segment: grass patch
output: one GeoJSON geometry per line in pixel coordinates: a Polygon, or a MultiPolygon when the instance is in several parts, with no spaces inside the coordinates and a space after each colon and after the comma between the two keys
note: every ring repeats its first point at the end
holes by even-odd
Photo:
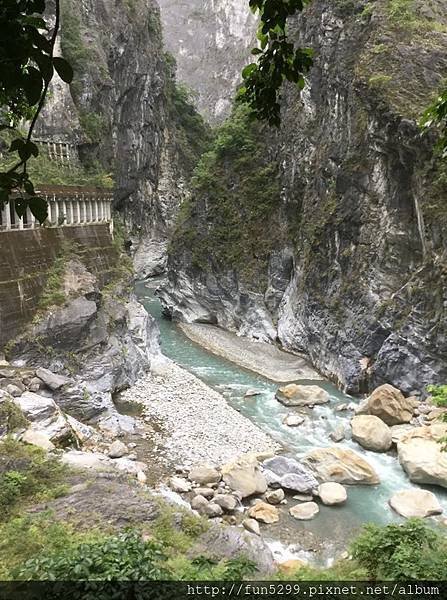
{"type": "Polygon", "coordinates": [[[11,400],[5,400],[0,402],[0,428],[8,434],[20,429],[26,429],[29,423],[18,406],[11,400]]]}
{"type": "Polygon", "coordinates": [[[11,438],[7,438],[0,443],[0,521],[5,519],[16,513],[25,506],[32,502],[38,502],[63,495],[66,491],[66,481],[69,470],[54,457],[50,457],[42,450],[36,447],[23,444],[11,438]]]}

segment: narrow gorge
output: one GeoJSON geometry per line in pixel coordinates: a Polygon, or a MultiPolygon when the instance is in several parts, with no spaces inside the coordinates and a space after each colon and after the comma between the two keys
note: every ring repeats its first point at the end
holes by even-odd
{"type": "MultiPolygon", "coordinates": [[[[282,84],[279,127],[254,119],[249,106],[236,99],[253,46],[262,45],[258,15],[250,11],[248,0],[98,0],[46,0],[48,35],[61,19],[54,50],[74,68],[70,85],[55,72],[33,135],[39,154],[29,160],[28,172],[48,208],[48,218],[40,224],[28,208],[22,215],[17,194],[0,203],[0,580],[186,580],[441,580],[447,566],[447,452],[447,164],[436,128],[421,129],[420,118],[444,86],[447,69],[447,19],[443,0],[313,0],[287,20],[287,34],[296,47],[313,48],[313,62],[302,89],[290,82],[282,84]],[[381,542],[395,535],[395,554],[383,558],[381,542]]],[[[11,169],[14,127],[0,129],[0,171],[11,169]]],[[[0,125],[7,112],[0,93],[0,125]]],[[[25,121],[15,127],[26,138],[25,121]]]]}

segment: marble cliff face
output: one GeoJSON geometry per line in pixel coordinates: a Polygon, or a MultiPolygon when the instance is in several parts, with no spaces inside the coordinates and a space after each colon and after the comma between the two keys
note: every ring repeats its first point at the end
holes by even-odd
{"type": "MultiPolygon", "coordinates": [[[[282,129],[269,135],[280,172],[281,196],[262,234],[274,248],[267,261],[253,261],[257,282],[241,277],[246,265],[221,263],[211,256],[195,262],[187,244],[176,243],[168,262],[168,282],[161,294],[166,310],[177,319],[207,321],[257,338],[275,340],[290,350],[307,352],[319,370],[353,393],[390,381],[407,392],[446,378],[447,302],[446,176],[445,167],[433,157],[433,140],[422,136],[416,121],[427,103],[429,89],[435,94],[447,65],[445,16],[440,2],[433,2],[429,12],[416,2],[414,12],[401,19],[389,12],[386,2],[327,2],[319,0],[294,24],[296,39],[314,48],[316,60],[305,91],[300,98],[293,88],[285,92],[282,129]]],[[[204,194],[194,198],[187,227],[203,240],[211,229],[204,194]]],[[[233,219],[227,226],[234,231],[238,221],[233,219]]],[[[239,222],[243,222],[243,205],[239,222]]]]}

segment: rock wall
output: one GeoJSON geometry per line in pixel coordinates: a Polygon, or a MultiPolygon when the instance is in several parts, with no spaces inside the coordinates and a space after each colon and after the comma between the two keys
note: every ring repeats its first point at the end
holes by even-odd
{"type": "Polygon", "coordinates": [[[40,228],[32,230],[1,232],[0,237],[0,347],[4,346],[9,340],[17,336],[32,319],[37,310],[50,273],[57,258],[63,255],[67,247],[76,246],[78,254],[84,264],[96,277],[101,288],[110,282],[114,274],[119,255],[114,245],[108,224],[93,225],[58,228],[40,228]]]}
{"type": "MultiPolygon", "coordinates": [[[[447,378],[447,307],[446,166],[433,156],[434,139],[421,135],[416,120],[438,89],[447,66],[447,24],[441,1],[431,3],[430,11],[419,1],[396,13],[386,1],[327,2],[316,0],[295,24],[296,40],[315,49],[315,64],[301,98],[292,87],[285,92],[282,129],[266,135],[281,171],[282,192],[276,210],[267,214],[263,231],[252,231],[253,240],[272,240],[269,259],[261,261],[252,256],[258,274],[250,281],[243,277],[247,261],[223,264],[211,248],[209,260],[192,262],[188,244],[192,231],[204,239],[210,231],[206,195],[195,199],[179,235],[186,243],[176,244],[169,261],[169,280],[161,295],[168,313],[179,319],[207,321],[256,337],[279,341],[287,350],[308,352],[317,369],[354,394],[388,381],[407,392],[447,378]]],[[[226,228],[234,240],[237,225],[243,233],[248,207],[245,203],[239,214],[227,219],[226,228]]],[[[253,194],[252,211],[257,208],[257,194],[253,194]]]]}
{"type": "MultiPolygon", "coordinates": [[[[68,141],[77,145],[82,165],[88,170],[100,166],[104,173],[112,173],[115,181],[115,208],[121,213],[129,232],[129,250],[136,255],[135,262],[138,277],[153,275],[163,270],[166,260],[167,239],[178,208],[185,194],[185,188],[192,166],[183,160],[184,151],[197,152],[197,138],[207,139],[202,131],[191,140],[191,132],[198,123],[186,121],[192,109],[176,95],[175,71],[164,53],[158,4],[152,0],[134,0],[126,2],[90,1],[80,3],[64,0],[61,4],[61,30],[58,48],[73,67],[76,76],[69,87],[55,75],[47,103],[37,124],[36,135],[39,139],[68,141]]],[[[49,10],[51,23],[51,3],[49,10]]]]}
{"type": "Polygon", "coordinates": [[[184,0],[180,2],[176,0],[159,0],[165,44],[177,61],[179,80],[190,88],[194,93],[198,110],[212,123],[219,123],[229,114],[236,87],[240,81],[240,73],[248,58],[255,39],[256,20],[248,8],[248,3],[240,0],[184,0]]]}

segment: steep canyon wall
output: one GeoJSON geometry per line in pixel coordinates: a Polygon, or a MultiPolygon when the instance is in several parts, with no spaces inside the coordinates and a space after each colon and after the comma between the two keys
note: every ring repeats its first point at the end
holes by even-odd
{"type": "MultiPolygon", "coordinates": [[[[447,70],[447,23],[442,1],[407,3],[405,10],[393,11],[393,4],[382,0],[339,2],[316,0],[294,24],[296,40],[315,49],[315,64],[301,97],[292,87],[284,93],[282,126],[279,132],[261,129],[258,135],[277,170],[280,186],[275,204],[266,205],[255,226],[250,226],[252,213],[259,210],[259,189],[243,195],[240,177],[233,178],[233,191],[226,189],[231,207],[212,221],[213,193],[202,186],[195,194],[178,229],[169,261],[169,280],[161,294],[167,312],[179,319],[212,322],[241,333],[280,342],[287,349],[307,352],[320,371],[351,392],[364,391],[387,380],[407,392],[447,378],[447,251],[446,166],[433,156],[434,138],[422,135],[416,121],[437,90],[447,70]],[[254,249],[250,252],[221,254],[216,249],[216,232],[221,235],[220,244],[254,249]]],[[[216,163],[230,179],[238,172],[231,151],[224,151],[216,163]]]]}

